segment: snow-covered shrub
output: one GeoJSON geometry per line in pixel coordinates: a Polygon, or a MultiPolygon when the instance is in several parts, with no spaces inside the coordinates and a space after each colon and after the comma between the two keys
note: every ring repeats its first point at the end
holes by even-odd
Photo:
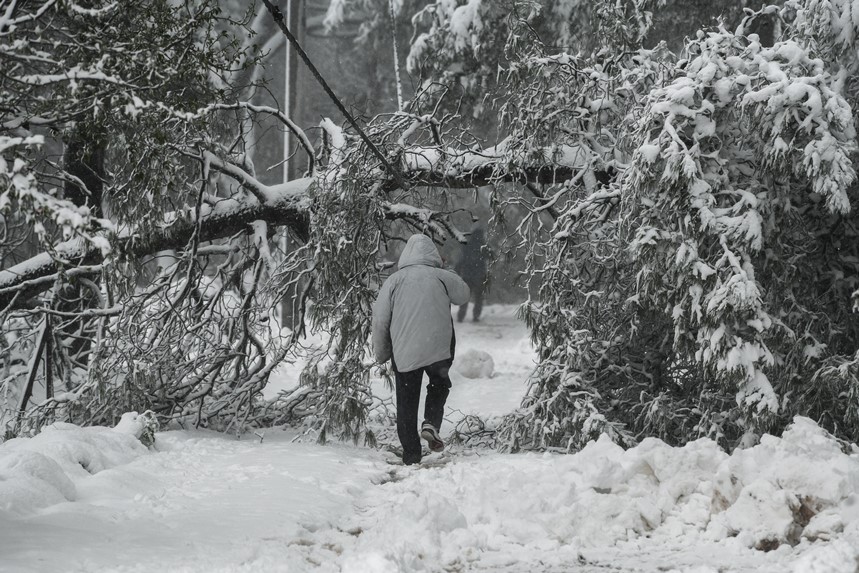
{"type": "Polygon", "coordinates": [[[152,411],[147,411],[140,414],[133,412],[127,412],[123,414],[120,420],[114,428],[115,431],[131,434],[139,440],[145,446],[149,447],[155,444],[155,435],[159,428],[159,424],[155,415],[152,411]]]}

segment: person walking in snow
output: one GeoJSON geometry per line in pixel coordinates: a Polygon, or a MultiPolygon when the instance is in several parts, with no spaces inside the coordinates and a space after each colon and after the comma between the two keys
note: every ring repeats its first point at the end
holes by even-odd
{"type": "Polygon", "coordinates": [[[445,446],[439,435],[446,401],[451,385],[449,374],[455,351],[455,335],[450,310],[451,304],[461,305],[470,299],[469,286],[453,272],[442,269],[442,259],[432,240],[425,235],[415,234],[410,237],[399,259],[398,268],[382,285],[373,308],[372,339],[377,362],[382,363],[392,360],[396,383],[397,431],[403,450],[403,463],[409,465],[421,462],[421,438],[426,440],[431,451],[441,451],[445,446]],[[419,435],[417,427],[423,372],[429,377],[423,421],[419,435]]]}
{"type": "MultiPolygon", "coordinates": [[[[484,230],[478,226],[472,232],[467,242],[462,248],[455,270],[465,281],[469,287],[474,301],[472,316],[475,322],[479,321],[483,303],[483,299],[487,276],[487,255],[485,248],[484,230]]],[[[467,314],[469,299],[458,308],[457,318],[458,322],[462,322],[467,314]]]]}

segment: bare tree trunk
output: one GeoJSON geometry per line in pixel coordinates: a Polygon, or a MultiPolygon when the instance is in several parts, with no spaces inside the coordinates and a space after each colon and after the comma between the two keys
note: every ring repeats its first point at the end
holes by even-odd
{"type": "MultiPolygon", "coordinates": [[[[64,169],[69,177],[65,182],[64,191],[65,198],[80,207],[88,207],[93,217],[104,218],[103,206],[105,181],[105,132],[99,125],[91,122],[81,122],[73,127],[67,141],[64,156],[64,169]]],[[[96,318],[83,316],[76,319],[62,322],[57,325],[58,334],[64,342],[58,349],[62,352],[67,352],[70,357],[76,357],[79,365],[84,368],[88,366],[89,352],[92,342],[89,337],[93,330],[96,318]]],[[[73,281],[59,290],[56,303],[59,310],[67,312],[83,311],[92,307],[93,296],[87,296],[89,288],[73,281]]],[[[51,393],[51,350],[50,339],[45,358],[45,373],[48,390],[51,393]]]]}

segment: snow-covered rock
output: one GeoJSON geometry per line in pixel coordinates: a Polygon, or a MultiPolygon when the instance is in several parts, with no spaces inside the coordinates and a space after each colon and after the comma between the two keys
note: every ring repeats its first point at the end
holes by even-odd
{"type": "Polygon", "coordinates": [[[471,379],[484,378],[488,378],[492,376],[494,372],[494,362],[491,355],[484,351],[475,349],[469,349],[457,355],[454,361],[452,369],[463,377],[471,379]]]}

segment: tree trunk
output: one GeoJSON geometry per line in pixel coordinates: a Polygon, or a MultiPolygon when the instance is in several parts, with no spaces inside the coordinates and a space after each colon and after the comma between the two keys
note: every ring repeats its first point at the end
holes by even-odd
{"type": "Polygon", "coordinates": [[[64,156],[64,169],[73,179],[65,181],[64,194],[65,198],[78,206],[89,206],[91,213],[98,218],[103,218],[103,198],[105,171],[104,164],[105,149],[104,136],[100,127],[90,124],[80,124],[74,128],[66,145],[64,156]]]}

